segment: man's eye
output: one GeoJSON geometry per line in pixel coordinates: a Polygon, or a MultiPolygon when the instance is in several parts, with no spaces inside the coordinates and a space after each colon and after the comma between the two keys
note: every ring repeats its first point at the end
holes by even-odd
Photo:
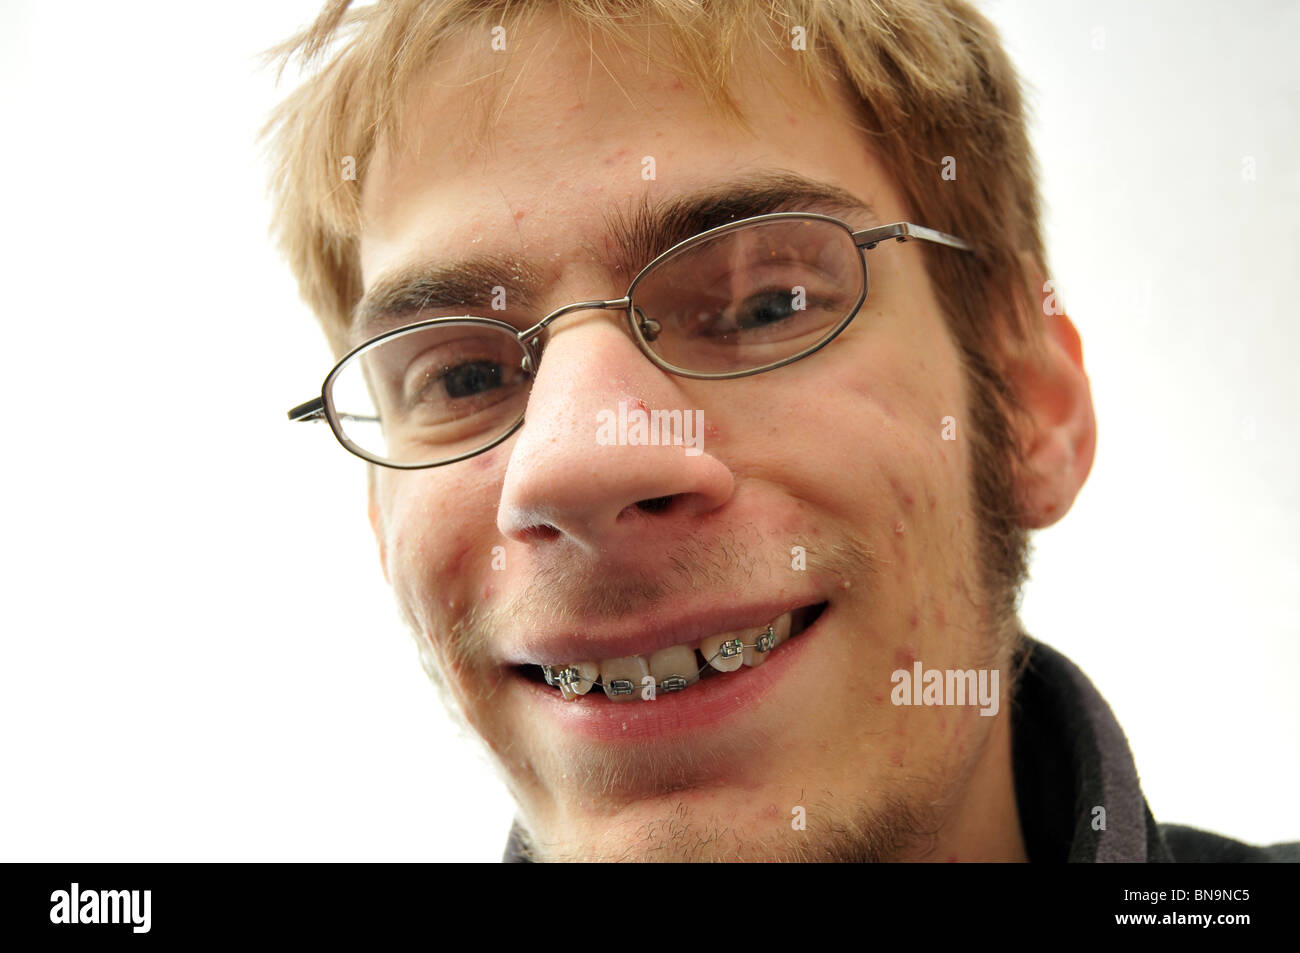
{"type": "Polygon", "coordinates": [[[501,387],[503,383],[502,368],[500,364],[484,361],[476,361],[461,364],[447,369],[439,376],[439,380],[445,389],[447,396],[454,399],[478,396],[487,391],[501,387]]]}
{"type": "Polygon", "coordinates": [[[694,323],[694,335],[703,338],[731,338],[746,332],[778,331],[783,334],[800,333],[808,328],[810,321],[824,318],[824,303],[815,298],[805,298],[796,304],[795,294],[784,288],[755,293],[737,304],[720,309],[715,304],[697,306],[696,311],[697,317],[694,323]]]}
{"type": "Polygon", "coordinates": [[[764,294],[752,296],[737,310],[736,325],[741,330],[766,326],[788,319],[796,313],[793,304],[793,296],[785,292],[769,292],[764,294]]]}

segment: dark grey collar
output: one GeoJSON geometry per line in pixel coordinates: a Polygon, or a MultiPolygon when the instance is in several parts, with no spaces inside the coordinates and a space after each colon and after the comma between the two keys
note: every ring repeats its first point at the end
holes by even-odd
{"type": "Polygon", "coordinates": [[[1090,681],[1068,658],[1040,642],[1026,640],[1028,655],[1013,704],[1013,759],[1016,795],[1025,847],[1031,862],[1172,862],[1142,793],[1130,748],[1113,712],[1090,681]]]}

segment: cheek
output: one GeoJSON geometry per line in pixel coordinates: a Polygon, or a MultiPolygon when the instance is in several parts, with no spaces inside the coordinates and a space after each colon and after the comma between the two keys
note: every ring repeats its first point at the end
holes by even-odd
{"type": "Polygon", "coordinates": [[[490,568],[493,542],[498,541],[495,526],[495,509],[484,493],[472,493],[464,487],[429,474],[394,473],[385,489],[386,549],[393,586],[399,600],[426,633],[443,628],[446,620],[461,616],[473,598],[474,581],[490,568]]]}
{"type": "Polygon", "coordinates": [[[969,464],[965,443],[959,438],[966,413],[964,391],[958,358],[941,327],[928,334],[921,330],[938,320],[918,314],[898,317],[899,322],[919,330],[898,338],[867,340],[838,367],[834,387],[846,409],[835,416],[847,422],[837,454],[846,462],[839,472],[854,474],[862,485],[862,505],[871,507],[873,524],[883,529],[875,542],[885,551],[910,559],[918,546],[933,546],[936,531],[946,535],[967,510],[969,464]]]}
{"type": "Polygon", "coordinates": [[[881,461],[888,484],[889,513],[884,533],[894,572],[891,581],[900,595],[901,633],[929,655],[948,654],[948,620],[955,618],[952,602],[968,591],[964,570],[973,556],[971,531],[969,456],[960,435],[960,422],[966,417],[961,382],[954,365],[944,364],[949,373],[928,374],[924,366],[939,363],[919,358],[901,390],[897,409],[891,409],[892,395],[885,398],[885,415],[894,417],[904,449],[896,458],[881,461]],[[957,439],[945,439],[955,434],[942,423],[946,416],[957,422],[957,439]]]}
{"type": "Polygon", "coordinates": [[[930,753],[942,748],[964,749],[975,728],[963,712],[895,708],[889,701],[890,674],[920,660],[927,669],[956,667],[970,655],[973,626],[968,571],[974,557],[970,495],[969,455],[962,435],[966,409],[961,366],[941,327],[921,314],[904,317],[918,329],[935,328],[881,341],[838,365],[833,391],[853,424],[845,430],[838,455],[845,462],[830,471],[852,476],[853,493],[838,495],[848,529],[861,536],[877,557],[877,573],[862,601],[862,618],[870,620],[857,664],[874,683],[860,703],[872,706],[887,726],[885,761],[899,768],[920,750],[930,753]],[[956,428],[945,426],[944,417],[952,417],[956,428]]]}

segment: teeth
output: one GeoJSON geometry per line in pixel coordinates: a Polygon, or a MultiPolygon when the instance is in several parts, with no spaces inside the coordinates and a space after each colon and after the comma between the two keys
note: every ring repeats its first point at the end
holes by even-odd
{"type": "MultiPolygon", "coordinates": [[[[764,626],[753,630],[749,630],[740,636],[747,646],[744,650],[743,664],[748,667],[756,667],[763,664],[772,652],[760,653],[755,646],[761,636],[766,634],[768,627],[764,626]]],[[[777,619],[771,624],[775,638],[773,649],[788,640],[792,622],[792,614],[788,612],[777,619]]]]}
{"type": "Polygon", "coordinates": [[[772,651],[790,639],[793,613],[787,612],[768,625],[705,637],[696,645],[677,645],[654,652],[648,657],[634,656],[597,662],[589,661],[551,667],[554,686],[559,688],[564,699],[571,700],[588,693],[598,678],[609,699],[616,701],[640,700],[646,675],[652,675],[658,691],[668,692],[695,684],[700,679],[696,652],[697,648],[711,666],[719,672],[733,672],[742,667],[756,667],[766,662],[772,651]],[[758,652],[757,645],[771,628],[771,650],[758,652]],[[730,655],[730,647],[737,640],[744,646],[740,653],[730,655]],[[723,645],[729,646],[725,658],[723,645]]]}
{"type": "Polygon", "coordinates": [[[743,665],[747,667],[757,667],[766,661],[769,653],[760,653],[755,645],[760,637],[766,633],[768,627],[762,627],[757,629],[747,630],[737,635],[746,643],[743,652],[743,665]]]}
{"type": "Polygon", "coordinates": [[[547,681],[560,689],[563,700],[570,701],[590,690],[594,678],[598,676],[598,667],[593,663],[577,663],[577,664],[546,668],[547,681]]]}
{"type": "Polygon", "coordinates": [[[699,669],[696,661],[694,648],[686,645],[678,645],[654,652],[650,657],[648,662],[649,672],[654,678],[657,685],[662,685],[666,679],[676,676],[686,680],[687,685],[694,684],[698,679],[699,669]]]}
{"type": "Polygon", "coordinates": [[[645,659],[639,656],[607,660],[599,662],[599,675],[607,696],[613,701],[628,701],[639,700],[642,687],[642,679],[649,674],[649,667],[645,659]],[[624,694],[615,694],[613,684],[617,681],[626,681],[631,683],[632,691],[624,694]]]}
{"type": "Polygon", "coordinates": [[[714,669],[721,672],[734,672],[744,664],[745,654],[749,649],[728,658],[721,657],[720,650],[723,643],[738,639],[742,642],[746,641],[744,631],[731,633],[722,633],[706,637],[700,641],[699,651],[714,669]]]}
{"type": "Polygon", "coordinates": [[[600,665],[595,662],[581,662],[574,665],[580,672],[581,678],[574,684],[573,689],[575,695],[584,695],[590,691],[594,682],[600,675],[600,665]]]}
{"type": "Polygon", "coordinates": [[[789,640],[792,627],[792,612],[787,612],[773,622],[773,626],[775,637],[775,644],[774,648],[779,646],[789,640]]]}

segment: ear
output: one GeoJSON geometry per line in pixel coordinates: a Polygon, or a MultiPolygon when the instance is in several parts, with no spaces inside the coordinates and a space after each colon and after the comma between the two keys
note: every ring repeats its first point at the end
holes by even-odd
{"type": "Polygon", "coordinates": [[[391,585],[387,564],[387,554],[386,537],[381,510],[378,500],[377,478],[376,467],[372,464],[368,464],[368,514],[370,523],[378,544],[380,560],[385,580],[391,585]]]}
{"type": "Polygon", "coordinates": [[[1035,317],[1042,321],[1043,347],[1033,354],[1033,349],[1013,359],[1007,373],[1027,416],[1018,435],[1023,454],[1023,467],[1016,477],[1022,525],[1030,529],[1045,528],[1060,519],[1070,508],[1090,472],[1095,453],[1096,425],[1090,386],[1083,364],[1080,336],[1066,313],[1054,313],[1058,308],[1043,307],[1035,317]]]}

